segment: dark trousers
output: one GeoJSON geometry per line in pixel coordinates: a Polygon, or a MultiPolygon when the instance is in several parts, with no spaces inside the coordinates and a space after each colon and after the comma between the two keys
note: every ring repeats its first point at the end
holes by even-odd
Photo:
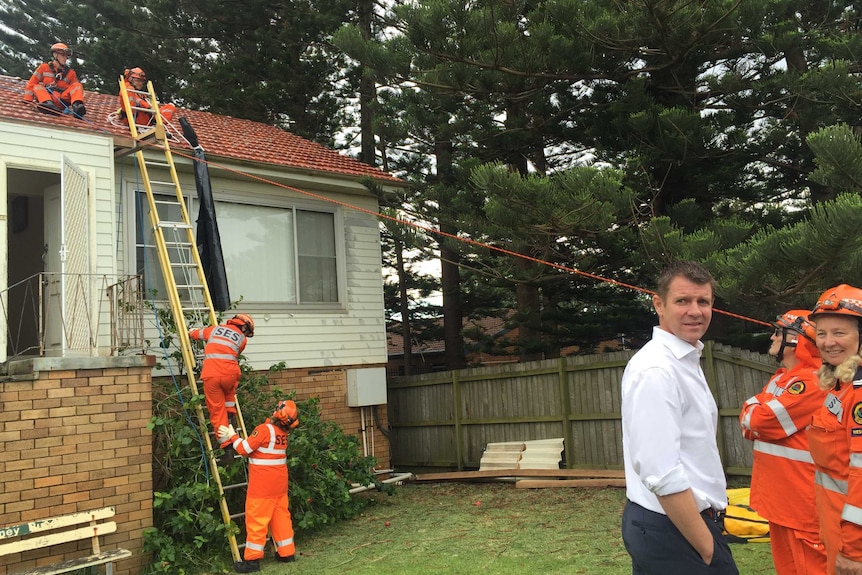
{"type": "Polygon", "coordinates": [[[622,518],[622,535],[625,546],[632,559],[632,575],[740,575],[729,548],[722,535],[723,526],[721,519],[715,519],[704,513],[702,517],[712,533],[715,545],[713,558],[711,564],[707,565],[695,549],[683,536],[666,515],[648,510],[628,500],[622,518]]]}

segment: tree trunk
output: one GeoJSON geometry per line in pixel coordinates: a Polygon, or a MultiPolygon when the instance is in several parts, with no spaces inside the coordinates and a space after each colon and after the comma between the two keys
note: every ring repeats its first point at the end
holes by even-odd
{"type": "MultiPolygon", "coordinates": [[[[374,166],[376,165],[375,143],[375,136],[373,132],[373,120],[376,101],[376,85],[374,72],[371,68],[362,65],[359,91],[360,109],[360,135],[361,141],[360,160],[365,163],[374,166]]],[[[359,25],[363,38],[367,41],[372,39],[373,0],[358,0],[358,15],[359,25]]]]}
{"type": "MultiPolygon", "coordinates": [[[[466,368],[462,332],[463,314],[460,289],[460,252],[456,243],[444,237],[439,240],[441,263],[441,287],[443,299],[444,340],[446,357],[445,362],[447,371],[466,368]]],[[[438,140],[435,145],[437,172],[441,187],[440,202],[440,211],[445,213],[454,178],[453,173],[452,142],[448,140],[438,140]]],[[[438,220],[441,231],[453,235],[457,233],[457,228],[446,222],[444,217],[438,220]]]]}
{"type": "Polygon", "coordinates": [[[404,365],[404,375],[412,375],[412,334],[411,323],[412,319],[410,314],[407,285],[408,278],[404,268],[403,245],[399,238],[395,238],[394,244],[396,259],[397,272],[399,280],[400,310],[402,321],[403,357],[404,365]]]}
{"type": "MultiPolygon", "coordinates": [[[[543,359],[543,354],[540,350],[541,326],[540,316],[541,306],[540,295],[538,286],[534,284],[519,282],[516,286],[517,315],[519,319],[519,360],[523,362],[539,360],[543,359]]],[[[519,258],[517,267],[527,267],[531,263],[519,258]]]]}

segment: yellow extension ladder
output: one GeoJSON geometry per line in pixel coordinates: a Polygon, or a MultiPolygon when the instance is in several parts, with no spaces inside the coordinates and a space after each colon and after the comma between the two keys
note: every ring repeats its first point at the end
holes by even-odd
{"type": "MultiPolygon", "coordinates": [[[[186,376],[192,393],[199,394],[195,373],[197,359],[188,332],[188,322],[198,326],[216,325],[217,320],[191,224],[168,141],[166,129],[160,113],[157,99],[151,82],[147,81],[147,91],[128,90],[121,76],[119,82],[121,99],[131,134],[135,142],[134,150],[149,206],[149,215],[163,277],[182,352],[186,376]],[[137,111],[149,111],[155,119],[153,125],[142,126],[134,123],[137,111]],[[151,109],[131,106],[130,93],[149,100],[151,109]],[[172,187],[176,197],[161,196],[157,199],[153,191],[153,183],[161,188],[172,187]],[[169,171],[171,181],[151,181],[149,173],[152,168],[158,173],[169,171]],[[163,157],[154,160],[145,154],[146,148],[163,152],[163,157]],[[160,213],[168,213],[175,219],[171,221],[162,218],[160,213]]],[[[199,402],[196,413],[206,447],[212,474],[218,487],[221,512],[225,525],[229,526],[232,518],[242,517],[244,513],[231,515],[224,494],[227,489],[243,487],[247,484],[223,486],[209,431],[209,423],[199,402]]],[[[234,562],[241,559],[235,535],[228,529],[230,547],[234,562]]],[[[238,433],[243,437],[248,437],[237,400],[238,433]]]]}

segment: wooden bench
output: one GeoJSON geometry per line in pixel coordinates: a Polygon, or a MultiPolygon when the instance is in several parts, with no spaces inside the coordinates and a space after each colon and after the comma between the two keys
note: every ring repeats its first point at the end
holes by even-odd
{"type": "Polygon", "coordinates": [[[10,573],[10,575],[55,575],[74,571],[102,564],[106,564],[106,575],[113,575],[113,562],[130,557],[133,553],[124,549],[117,549],[110,551],[102,551],[100,547],[99,536],[115,532],[117,528],[115,521],[98,522],[115,515],[115,507],[106,507],[101,509],[60,516],[28,523],[0,528],[0,556],[49,547],[69,542],[91,539],[92,554],[86,557],[68,560],[23,571],[10,573]],[[4,542],[11,539],[15,541],[4,542]]]}

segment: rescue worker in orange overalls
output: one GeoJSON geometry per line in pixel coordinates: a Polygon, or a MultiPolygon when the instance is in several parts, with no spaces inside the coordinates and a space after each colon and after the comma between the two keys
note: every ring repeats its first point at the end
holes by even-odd
{"type": "Polygon", "coordinates": [[[84,96],[83,86],[79,81],[76,73],[68,64],[68,58],[72,55],[72,51],[65,43],[56,43],[51,46],[52,61],[48,63],[42,63],[35,71],[25,87],[24,100],[30,102],[37,101],[37,110],[47,113],[63,113],[67,110],[82,118],[87,112],[83,102],[84,96]]]}
{"type": "MultiPolygon", "coordinates": [[[[125,87],[128,93],[130,106],[131,106],[135,117],[135,125],[143,127],[155,124],[153,113],[146,110],[153,108],[148,96],[139,92],[145,92],[147,80],[145,72],[139,67],[124,70],[124,79],[125,87]],[[137,110],[134,108],[144,108],[144,110],[137,110]]],[[[159,111],[164,122],[169,122],[173,117],[176,111],[176,107],[171,103],[159,104],[159,111]]],[[[119,96],[121,112],[125,112],[123,105],[122,96],[119,96]]]]}
{"type": "MultiPolygon", "coordinates": [[[[203,384],[206,403],[214,433],[220,428],[229,424],[229,414],[236,415],[236,391],[242,374],[238,361],[238,357],[247,345],[247,338],[254,337],[254,323],[251,317],[246,314],[238,314],[221,325],[190,329],[188,334],[191,339],[205,341],[203,366],[200,374],[203,384]]],[[[222,441],[219,446],[224,449],[229,447],[232,442],[222,441]]]]}
{"type": "Polygon", "coordinates": [[[277,406],[271,418],[256,427],[248,439],[241,439],[236,433],[232,426],[222,426],[218,432],[219,440],[229,441],[239,455],[248,457],[249,471],[245,510],[245,519],[247,536],[242,560],[234,564],[237,573],[260,572],[260,560],[264,555],[267,533],[270,529],[276,549],[274,558],[280,562],[291,562],[295,560],[294,534],[288,501],[288,473],[286,453],[289,432],[299,424],[297,405],[291,400],[282,400],[277,406]]]}
{"type": "Polygon", "coordinates": [[[768,354],[777,358],[781,366],[760,393],[748,399],[741,408],[740,421],[744,438],[754,441],[754,458],[751,482],[750,505],[763,517],[768,520],[773,559],[777,575],[826,575],[826,551],[820,539],[814,495],[814,464],[809,452],[806,428],[811,421],[813,413],[822,406],[827,392],[820,389],[817,374],[821,361],[816,345],[815,326],[807,320],[808,310],[791,310],[777,317],[768,354]]]}
{"type": "Polygon", "coordinates": [[[860,349],[860,330],[862,326],[862,289],[843,284],[823,292],[808,318],[816,324],[816,339],[823,363],[818,373],[821,388],[828,391],[824,405],[815,413],[808,431],[809,447],[815,466],[815,493],[821,536],[827,555],[827,574],[832,575],[862,575],[862,375],[860,349]]]}

